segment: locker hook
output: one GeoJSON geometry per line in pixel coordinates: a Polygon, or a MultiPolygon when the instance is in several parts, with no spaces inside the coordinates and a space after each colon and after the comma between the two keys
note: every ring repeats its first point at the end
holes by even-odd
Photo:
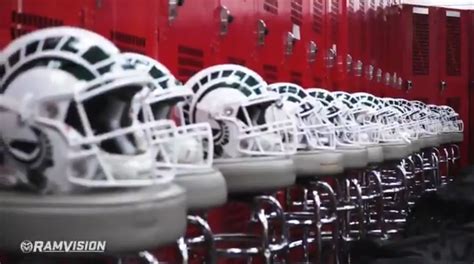
{"type": "Polygon", "coordinates": [[[354,66],[354,76],[359,77],[363,76],[362,75],[363,67],[363,62],[361,60],[357,60],[356,64],[354,66]]]}
{"type": "Polygon", "coordinates": [[[442,92],[446,90],[447,86],[447,82],[443,80],[443,81],[440,82],[440,91],[442,92]]]}
{"type": "Polygon", "coordinates": [[[383,77],[383,73],[381,68],[378,68],[377,71],[376,76],[376,80],[379,84],[381,82],[383,77]]]}
{"type": "Polygon", "coordinates": [[[369,80],[373,80],[374,74],[374,66],[372,65],[368,65],[366,69],[366,78],[369,80]]]}
{"type": "Polygon", "coordinates": [[[349,54],[347,54],[346,57],[346,70],[347,72],[351,72],[352,68],[353,59],[351,55],[349,54]]]}
{"type": "Polygon", "coordinates": [[[233,18],[231,14],[230,15],[230,11],[227,7],[223,6],[220,6],[220,35],[223,36],[227,35],[229,29],[229,25],[233,20],[233,18]]]}
{"type": "Polygon", "coordinates": [[[337,52],[334,45],[333,47],[328,50],[328,53],[326,59],[327,60],[326,64],[327,68],[333,68],[335,64],[335,61],[337,56],[337,52]]]}
{"type": "Polygon", "coordinates": [[[259,19],[257,22],[257,29],[258,45],[260,45],[261,46],[265,44],[265,38],[268,34],[269,32],[265,23],[263,20],[259,19]]]}
{"type": "Polygon", "coordinates": [[[285,44],[286,44],[285,55],[291,55],[293,54],[294,46],[297,40],[295,36],[292,32],[287,32],[285,44]]]}
{"type": "Polygon", "coordinates": [[[310,41],[308,47],[308,62],[310,63],[314,63],[316,59],[316,55],[318,51],[318,47],[317,45],[314,41],[310,41]]]}

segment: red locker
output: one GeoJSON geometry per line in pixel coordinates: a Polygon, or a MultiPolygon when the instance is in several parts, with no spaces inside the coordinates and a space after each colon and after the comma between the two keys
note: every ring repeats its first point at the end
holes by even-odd
{"type": "Polygon", "coordinates": [[[256,68],[256,51],[258,43],[258,20],[256,14],[256,4],[255,0],[220,0],[218,9],[219,15],[219,21],[218,34],[216,34],[218,44],[215,51],[215,56],[213,56],[213,64],[232,63],[246,66],[252,68],[256,68]]]}
{"type": "Polygon", "coordinates": [[[61,0],[31,0],[27,1],[11,0],[5,0],[0,2],[0,47],[4,47],[11,40],[26,33],[42,28],[66,25],[86,28],[90,28],[94,22],[93,17],[94,10],[98,2],[91,0],[63,1],[61,0]]]}
{"type": "Polygon", "coordinates": [[[372,46],[373,51],[375,59],[374,79],[373,84],[373,89],[369,90],[373,94],[378,96],[382,96],[384,87],[384,79],[383,77],[386,69],[384,64],[386,56],[385,45],[386,40],[384,35],[385,33],[385,29],[384,27],[386,23],[385,10],[385,0],[377,0],[377,7],[375,17],[373,37],[371,46],[372,46]]]}
{"type": "Polygon", "coordinates": [[[201,2],[186,1],[182,2],[165,0],[155,1],[140,0],[134,1],[125,1],[103,0],[101,6],[97,8],[96,16],[95,31],[105,35],[111,39],[121,50],[142,53],[155,58],[168,67],[175,76],[183,82],[199,70],[212,64],[219,24],[219,0],[213,0],[201,2]],[[142,17],[147,19],[129,19],[134,17],[142,17]]]}
{"type": "Polygon", "coordinates": [[[283,7],[286,5],[286,1],[280,0],[256,0],[257,15],[259,20],[259,27],[263,28],[266,35],[258,45],[257,50],[257,65],[255,69],[268,83],[270,83],[289,80],[289,74],[284,66],[287,60],[285,47],[287,47],[293,34],[288,28],[287,18],[290,18],[290,10],[283,7]]]}
{"type": "Polygon", "coordinates": [[[397,60],[403,63],[401,74],[409,81],[412,82],[413,87],[407,94],[409,98],[416,99],[430,103],[439,103],[439,86],[438,81],[439,65],[438,42],[436,26],[436,8],[430,7],[420,7],[408,5],[404,5],[401,12],[400,22],[402,30],[400,34],[401,38],[397,42],[402,44],[394,49],[392,59],[393,61],[397,60]],[[403,54],[403,58],[399,57],[403,54]]]}
{"type": "Polygon", "coordinates": [[[307,49],[308,47],[308,61],[310,65],[310,82],[305,86],[320,88],[327,87],[327,76],[326,59],[327,44],[326,40],[327,34],[325,34],[325,13],[327,0],[312,0],[311,5],[310,14],[304,18],[305,35],[308,35],[307,49]]]}
{"type": "Polygon", "coordinates": [[[327,1],[326,12],[327,12],[326,19],[326,49],[325,53],[326,59],[326,66],[328,73],[327,83],[328,85],[327,89],[332,90],[345,90],[348,82],[347,77],[347,67],[346,60],[347,62],[348,36],[348,17],[347,4],[346,0],[341,1],[337,0],[327,1]]]}
{"type": "MultiPolygon", "coordinates": [[[[467,32],[469,31],[468,26],[469,20],[468,11],[441,9],[436,10],[438,38],[438,51],[439,77],[436,81],[438,82],[440,89],[440,98],[439,103],[449,105],[459,113],[462,119],[467,123],[469,119],[469,91],[468,87],[469,73],[468,65],[469,51],[468,49],[469,41],[467,32]]],[[[461,148],[462,166],[467,165],[467,151],[469,143],[469,128],[467,125],[464,132],[465,136],[465,140],[461,148]]]]}
{"type": "Polygon", "coordinates": [[[312,84],[310,79],[311,73],[311,66],[309,61],[308,52],[310,48],[310,24],[304,23],[304,19],[309,17],[310,13],[310,2],[301,0],[293,0],[289,1],[281,1],[283,9],[290,11],[290,16],[284,18],[284,28],[286,32],[284,44],[285,62],[283,66],[283,70],[287,75],[287,81],[303,86],[307,86],[312,84]]]}
{"type": "MultiPolygon", "coordinates": [[[[158,59],[168,67],[180,81],[185,81],[195,73],[203,68],[210,66],[212,64],[217,44],[217,35],[219,31],[219,25],[220,9],[218,0],[196,1],[174,1],[183,5],[170,6],[168,0],[160,0],[160,5],[161,13],[166,15],[161,15],[159,44],[158,59]]],[[[239,42],[234,44],[238,46],[239,42]]]]}
{"type": "Polygon", "coordinates": [[[117,45],[121,51],[136,52],[157,58],[158,54],[159,34],[159,28],[160,16],[167,16],[160,10],[159,1],[153,1],[140,0],[132,1],[125,1],[103,0],[96,10],[96,18],[94,26],[95,31],[107,37],[117,45]],[[145,17],[148,19],[130,19],[136,17],[145,17]]]}
{"type": "Polygon", "coordinates": [[[348,51],[350,56],[352,60],[352,65],[350,73],[349,81],[349,85],[346,89],[353,92],[360,91],[362,90],[362,82],[364,75],[364,52],[366,37],[364,29],[365,20],[365,16],[366,0],[349,0],[348,12],[349,16],[348,33],[349,31],[348,51]]]}
{"type": "Polygon", "coordinates": [[[364,59],[365,63],[363,77],[363,90],[372,93],[376,93],[375,85],[376,63],[376,50],[379,48],[375,45],[377,44],[375,40],[376,36],[376,29],[377,7],[377,1],[373,0],[370,0],[367,7],[365,23],[365,34],[366,38],[365,40],[364,55],[364,59]]]}

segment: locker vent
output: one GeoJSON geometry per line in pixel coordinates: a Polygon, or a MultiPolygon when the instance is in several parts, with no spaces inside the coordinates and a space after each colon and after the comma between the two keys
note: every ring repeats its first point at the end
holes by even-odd
{"type": "Polygon", "coordinates": [[[291,71],[290,74],[290,82],[297,84],[301,86],[302,84],[302,73],[300,72],[291,71]]]}
{"type": "Polygon", "coordinates": [[[429,47],[430,49],[429,42],[430,31],[429,26],[429,16],[424,14],[413,14],[413,36],[412,47],[413,51],[412,70],[414,75],[429,75],[429,54],[430,56],[429,47]]]}
{"type": "Polygon", "coordinates": [[[323,0],[313,0],[313,11],[312,20],[313,18],[312,25],[312,30],[316,33],[317,33],[321,34],[322,30],[323,20],[323,0]]]}
{"type": "Polygon", "coordinates": [[[303,10],[303,6],[302,8],[303,3],[301,2],[304,0],[292,0],[291,3],[291,19],[292,23],[301,26],[302,24],[302,20],[303,14],[302,16],[303,10]]]}
{"type": "Polygon", "coordinates": [[[34,15],[36,14],[21,13],[16,11],[12,11],[11,16],[11,20],[12,24],[10,30],[10,34],[12,39],[13,39],[37,29],[64,25],[64,22],[62,20],[44,16],[34,15]],[[17,27],[21,25],[21,29],[17,27]]]}
{"type": "Polygon", "coordinates": [[[178,54],[177,58],[178,72],[178,77],[177,77],[180,81],[184,82],[188,79],[193,75],[202,69],[204,65],[203,60],[204,54],[202,50],[182,45],[178,45],[178,54]]]}
{"type": "Polygon", "coordinates": [[[273,14],[278,15],[278,0],[265,0],[263,4],[263,6],[264,10],[268,12],[273,14]]]}
{"type": "Polygon", "coordinates": [[[228,60],[227,58],[228,63],[236,64],[240,65],[245,66],[246,62],[245,60],[238,58],[232,57],[228,57],[228,60]]]}
{"type": "Polygon", "coordinates": [[[447,75],[452,76],[457,76],[461,75],[461,22],[459,17],[446,17],[446,30],[447,34],[446,39],[446,63],[447,75]]]}
{"type": "Polygon", "coordinates": [[[446,104],[451,107],[458,113],[460,113],[461,109],[461,101],[460,97],[450,97],[446,99],[446,104]]]}
{"type": "Polygon", "coordinates": [[[117,31],[110,31],[110,38],[122,52],[123,51],[140,53],[145,54],[144,49],[146,45],[146,39],[138,36],[125,33],[117,31]]]}
{"type": "Polygon", "coordinates": [[[337,0],[331,0],[330,17],[331,25],[332,23],[331,30],[331,36],[333,40],[333,43],[338,43],[338,30],[339,26],[338,22],[339,12],[339,1],[337,0]]]}
{"type": "Polygon", "coordinates": [[[376,7],[375,0],[371,0],[370,4],[370,8],[373,10],[375,10],[376,7]]]}
{"type": "Polygon", "coordinates": [[[264,79],[269,83],[274,82],[278,80],[278,71],[277,66],[264,64],[263,67],[264,79]]]}

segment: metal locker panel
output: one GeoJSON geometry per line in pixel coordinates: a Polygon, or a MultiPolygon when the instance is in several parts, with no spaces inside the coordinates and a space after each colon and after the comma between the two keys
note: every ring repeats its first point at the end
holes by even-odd
{"type": "Polygon", "coordinates": [[[347,76],[346,63],[345,65],[348,46],[348,22],[347,1],[331,0],[327,1],[326,32],[327,35],[326,40],[326,66],[328,73],[327,83],[328,85],[327,89],[332,90],[341,90],[348,86],[346,76],[347,76]]]}
{"type": "Polygon", "coordinates": [[[5,0],[0,5],[1,14],[0,23],[0,39],[1,43],[0,46],[4,46],[9,41],[34,30],[42,28],[66,25],[86,28],[90,29],[93,23],[93,12],[95,8],[95,1],[91,0],[64,1],[58,0],[33,0],[25,1],[5,0]]]}
{"type": "Polygon", "coordinates": [[[405,51],[402,47],[402,42],[399,40],[403,37],[403,33],[406,29],[406,25],[403,19],[401,11],[402,11],[399,5],[393,5],[389,7],[389,11],[388,15],[390,29],[389,34],[389,49],[387,53],[389,57],[389,65],[390,79],[389,83],[387,87],[388,93],[391,97],[406,97],[406,92],[402,89],[403,87],[404,73],[403,75],[402,67],[403,59],[400,58],[405,55],[405,51]]]}
{"type": "Polygon", "coordinates": [[[12,21],[17,8],[17,0],[6,0],[4,1],[0,1],[0,50],[6,46],[10,41],[14,32],[15,28],[14,21],[12,21]]]}
{"type": "Polygon", "coordinates": [[[439,72],[437,31],[435,26],[436,20],[436,8],[421,7],[408,5],[404,5],[402,9],[402,16],[401,18],[403,31],[400,33],[402,37],[402,43],[399,47],[402,52],[395,52],[400,60],[400,55],[403,55],[402,63],[403,61],[402,74],[405,78],[413,83],[413,88],[407,94],[408,97],[413,99],[418,98],[426,98],[428,103],[439,103],[439,90],[438,79],[439,72]]]}
{"type": "Polygon", "coordinates": [[[390,65],[391,60],[390,55],[394,52],[390,50],[390,40],[389,38],[391,34],[391,18],[389,15],[389,3],[388,5],[389,0],[382,0],[382,15],[381,28],[380,41],[382,48],[381,47],[382,53],[380,59],[381,59],[382,69],[381,94],[385,97],[390,96],[390,78],[392,73],[390,65]]]}
{"type": "Polygon", "coordinates": [[[103,0],[100,5],[96,7],[96,21],[94,27],[95,31],[105,36],[115,43],[122,51],[131,52],[135,52],[147,55],[156,58],[158,54],[159,28],[158,23],[159,17],[167,14],[160,14],[159,6],[159,2],[143,0],[127,1],[103,0]],[[145,19],[130,19],[132,18],[147,18],[145,19]]]}
{"type": "Polygon", "coordinates": [[[311,23],[305,23],[304,19],[309,17],[310,13],[310,2],[301,0],[293,0],[289,1],[283,1],[281,2],[283,10],[290,10],[290,17],[284,17],[283,25],[285,32],[284,50],[285,56],[285,62],[282,68],[284,73],[287,74],[287,81],[303,86],[311,85],[312,81],[310,80],[311,70],[308,54],[310,43],[310,38],[311,23]]]}
{"type": "Polygon", "coordinates": [[[327,0],[312,0],[309,16],[306,16],[303,23],[308,36],[308,58],[310,65],[310,69],[311,73],[309,82],[305,88],[311,87],[322,88],[327,87],[327,79],[326,56],[327,44],[326,40],[327,34],[325,34],[325,13],[327,0]]]}
{"type": "Polygon", "coordinates": [[[383,77],[385,72],[385,66],[384,62],[385,56],[385,40],[384,36],[385,32],[385,25],[386,21],[385,16],[385,11],[384,0],[377,0],[376,7],[374,27],[373,37],[371,45],[374,53],[375,61],[373,88],[370,92],[378,96],[382,96],[384,87],[383,77]]]}
{"type": "Polygon", "coordinates": [[[363,77],[363,83],[362,90],[373,93],[375,92],[375,84],[376,62],[376,54],[375,52],[376,48],[374,38],[375,40],[376,15],[377,1],[373,0],[368,0],[366,11],[365,20],[364,33],[365,31],[365,39],[363,53],[364,62],[363,77]]]}
{"type": "Polygon", "coordinates": [[[201,69],[212,65],[214,53],[217,45],[217,36],[219,33],[219,0],[195,1],[182,1],[160,0],[159,40],[158,59],[169,68],[172,73],[180,80],[184,82],[201,69]]]}
{"type": "MultiPolygon", "coordinates": [[[[438,50],[439,76],[438,83],[440,88],[440,99],[439,103],[449,105],[457,111],[467,125],[469,118],[469,88],[468,84],[469,76],[469,52],[468,47],[469,43],[468,34],[465,33],[469,31],[468,25],[469,21],[469,16],[468,11],[454,10],[439,8],[436,13],[437,20],[436,22],[438,33],[438,50]]],[[[461,147],[462,162],[463,166],[467,164],[467,147],[469,143],[469,126],[465,125],[465,140],[461,147]]]]}
{"type": "Polygon", "coordinates": [[[213,56],[213,64],[230,63],[242,65],[251,68],[255,68],[255,63],[256,51],[258,40],[257,35],[258,25],[255,7],[255,0],[220,0],[218,9],[219,15],[219,31],[216,35],[218,44],[215,51],[215,56],[213,56]]]}
{"type": "Polygon", "coordinates": [[[289,80],[289,74],[284,66],[286,62],[285,48],[288,38],[288,24],[284,21],[291,16],[291,10],[288,8],[283,8],[287,1],[281,0],[256,0],[257,13],[259,21],[262,21],[267,33],[262,42],[260,42],[257,48],[257,65],[255,69],[268,83],[270,83],[289,80]]]}
{"type": "Polygon", "coordinates": [[[363,90],[362,86],[364,74],[364,59],[363,54],[365,45],[366,37],[364,29],[366,5],[366,0],[349,0],[349,11],[348,9],[349,17],[349,44],[348,53],[352,61],[351,66],[349,78],[349,85],[346,89],[349,91],[354,92],[363,90]]]}

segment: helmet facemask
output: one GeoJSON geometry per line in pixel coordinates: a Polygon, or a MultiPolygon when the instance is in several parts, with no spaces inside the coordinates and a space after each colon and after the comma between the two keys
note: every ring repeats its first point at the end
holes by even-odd
{"type": "MultiPolygon", "coordinates": [[[[213,148],[212,133],[209,124],[204,123],[190,124],[186,124],[183,111],[183,106],[191,95],[187,95],[171,94],[167,99],[159,95],[155,96],[152,94],[146,102],[143,108],[143,113],[146,119],[151,121],[160,120],[172,120],[176,125],[176,134],[173,141],[165,142],[155,142],[162,145],[159,147],[162,148],[168,153],[172,153],[175,159],[174,167],[176,168],[178,173],[184,173],[191,170],[208,169],[212,167],[213,157],[213,148]]],[[[159,163],[159,156],[156,161],[159,163]]]]}

